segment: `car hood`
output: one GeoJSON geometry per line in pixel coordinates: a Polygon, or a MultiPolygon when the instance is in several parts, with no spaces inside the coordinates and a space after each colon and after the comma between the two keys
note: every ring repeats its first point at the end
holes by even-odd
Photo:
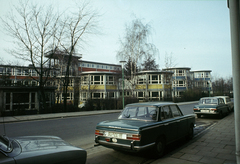
{"type": "Polygon", "coordinates": [[[56,149],[60,147],[61,146],[70,146],[70,144],[69,144],[60,138],[59,137],[51,136],[25,136],[21,137],[17,137],[13,139],[18,142],[21,145],[22,151],[23,152],[33,151],[42,150],[56,149]]]}
{"type": "Polygon", "coordinates": [[[140,130],[144,127],[152,125],[156,123],[156,121],[143,121],[137,120],[121,119],[117,119],[119,120],[108,121],[104,121],[99,123],[97,126],[105,128],[121,129],[128,130],[133,130],[135,131],[140,130]]]}

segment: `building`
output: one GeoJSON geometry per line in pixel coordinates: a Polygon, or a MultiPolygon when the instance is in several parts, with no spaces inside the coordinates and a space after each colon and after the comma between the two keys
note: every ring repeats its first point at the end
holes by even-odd
{"type": "MultiPolygon", "coordinates": [[[[198,87],[202,89],[203,91],[208,92],[212,90],[211,75],[211,70],[191,71],[191,68],[187,67],[181,67],[167,68],[162,70],[148,71],[141,71],[136,73],[133,79],[129,80],[125,79],[124,93],[123,94],[122,82],[121,65],[115,64],[104,63],[82,60],[81,55],[77,54],[72,55],[70,64],[68,69],[68,62],[69,56],[60,51],[55,51],[55,54],[51,51],[46,54],[46,57],[50,59],[50,70],[48,67],[43,78],[48,78],[44,87],[49,88],[51,97],[49,104],[58,103],[63,103],[64,97],[63,88],[66,80],[65,76],[68,71],[69,83],[67,90],[67,102],[81,107],[87,99],[117,99],[123,96],[129,97],[134,96],[140,101],[162,101],[171,100],[172,97],[180,97],[186,90],[198,87]],[[51,87],[55,88],[54,93],[51,87]],[[51,96],[53,92],[56,96],[51,96]]],[[[6,99],[9,91],[11,95],[15,95],[9,88],[10,87],[14,88],[19,87],[23,88],[26,87],[35,87],[39,86],[38,78],[39,79],[37,72],[31,65],[27,66],[22,66],[0,65],[0,86],[8,87],[8,92],[2,92],[0,103],[2,109],[10,110],[14,110],[14,108],[9,108],[6,99]]],[[[33,93],[27,89],[26,90],[28,94],[29,104],[32,104],[33,100],[35,101],[35,108],[29,106],[25,108],[39,110],[39,104],[36,100],[37,91],[33,93]]],[[[9,105],[13,107],[15,105],[9,105]]]]}
{"type": "Polygon", "coordinates": [[[190,72],[191,68],[187,67],[175,67],[171,68],[162,69],[164,70],[173,72],[172,79],[172,91],[173,89],[172,96],[175,97],[181,97],[181,96],[186,90],[196,88],[201,88],[203,91],[208,92],[212,90],[211,74],[211,70],[207,70],[191,71],[190,72]]]}
{"type": "MultiPolygon", "coordinates": [[[[38,86],[39,84],[38,80],[39,78],[36,72],[31,65],[27,67],[25,66],[0,65],[0,109],[1,115],[3,112],[8,115],[12,114],[17,112],[22,114],[31,113],[37,113],[42,105],[39,100],[40,91],[38,86]]],[[[49,78],[49,82],[46,85],[44,89],[45,90],[46,104],[49,108],[53,105],[55,100],[55,86],[50,82],[55,81],[51,78],[49,78]]],[[[56,76],[58,71],[56,69],[52,69],[49,72],[50,77],[56,76]]]]}
{"type": "Polygon", "coordinates": [[[212,91],[212,90],[211,72],[213,71],[210,70],[198,70],[196,71],[191,71],[193,83],[193,87],[195,88],[199,88],[206,93],[210,92],[209,93],[209,95],[212,91]]]}
{"type": "Polygon", "coordinates": [[[136,73],[136,84],[134,88],[134,90],[136,93],[136,97],[141,101],[145,100],[149,101],[155,101],[170,100],[171,96],[171,78],[173,73],[168,71],[143,71],[136,73]]]}

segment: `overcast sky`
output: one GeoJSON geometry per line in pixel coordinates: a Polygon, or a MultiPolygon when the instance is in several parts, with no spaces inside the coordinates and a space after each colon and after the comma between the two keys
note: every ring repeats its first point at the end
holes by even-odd
{"type": "MultiPolygon", "coordinates": [[[[89,45],[78,51],[79,53],[83,54],[82,59],[92,61],[119,64],[116,54],[120,46],[118,40],[124,36],[125,25],[131,22],[135,17],[142,19],[143,24],[149,23],[153,29],[149,42],[153,43],[159,49],[159,56],[156,56],[156,60],[161,69],[165,67],[164,62],[165,54],[171,54],[177,67],[189,67],[193,70],[212,70],[212,76],[228,77],[232,75],[231,49],[230,34],[230,28],[229,11],[226,0],[200,0],[196,1],[192,0],[182,0],[178,1],[170,0],[92,0],[92,6],[99,10],[102,15],[100,19],[101,30],[103,34],[98,36],[93,35],[89,40],[89,45]]],[[[7,61],[15,61],[15,59],[4,51],[4,48],[11,47],[11,40],[0,30],[0,57],[7,61]]],[[[12,3],[17,4],[19,0],[0,0],[0,17],[10,10],[12,3]]],[[[47,4],[53,3],[56,7],[63,8],[68,6],[70,0],[40,0],[36,2],[47,4]]],[[[29,64],[23,62],[24,65],[29,64]]]]}

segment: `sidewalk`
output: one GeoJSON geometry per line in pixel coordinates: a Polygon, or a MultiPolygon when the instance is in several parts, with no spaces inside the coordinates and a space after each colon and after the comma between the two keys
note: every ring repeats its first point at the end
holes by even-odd
{"type": "Polygon", "coordinates": [[[206,163],[211,164],[236,164],[235,145],[235,140],[234,113],[230,113],[230,114],[210,127],[204,132],[195,138],[189,143],[183,147],[153,162],[152,164],[167,163],[171,163],[194,164],[206,163]]]}
{"type": "Polygon", "coordinates": [[[35,120],[52,119],[60,118],[71,117],[83,116],[94,115],[110,113],[119,113],[123,110],[101,110],[99,111],[83,111],[79,112],[61,113],[43,114],[32,115],[14,116],[0,117],[0,123],[8,123],[15,122],[28,121],[35,120]]]}

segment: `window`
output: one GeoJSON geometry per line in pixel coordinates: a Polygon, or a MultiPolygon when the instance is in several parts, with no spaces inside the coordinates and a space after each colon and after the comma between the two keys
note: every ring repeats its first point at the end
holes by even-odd
{"type": "Polygon", "coordinates": [[[84,84],[89,84],[89,80],[88,75],[87,76],[83,76],[81,79],[81,83],[84,84]]]}
{"type": "Polygon", "coordinates": [[[96,98],[100,98],[100,93],[93,93],[93,97],[96,98]]]}
{"type": "Polygon", "coordinates": [[[109,92],[108,95],[109,93],[109,98],[114,98],[114,92],[109,92]]]}
{"type": "Polygon", "coordinates": [[[168,119],[173,117],[171,112],[169,108],[169,106],[163,106],[161,110],[161,115],[160,113],[161,120],[168,119]]]}
{"type": "Polygon", "coordinates": [[[4,74],[3,73],[5,69],[6,68],[0,67],[0,74],[4,74]]]}
{"type": "Polygon", "coordinates": [[[137,84],[145,84],[146,82],[144,81],[147,81],[143,78],[141,78],[137,80],[137,84]]]}
{"type": "Polygon", "coordinates": [[[115,77],[113,76],[107,76],[107,84],[115,84],[115,77]]]}
{"type": "Polygon", "coordinates": [[[159,97],[159,92],[152,92],[152,97],[159,97]]]}
{"type": "Polygon", "coordinates": [[[149,84],[160,84],[161,82],[161,75],[149,75],[149,84]]]}
{"type": "Polygon", "coordinates": [[[180,111],[179,110],[176,105],[173,105],[169,107],[171,108],[173,117],[178,117],[182,115],[180,111]]]}
{"type": "Polygon", "coordinates": [[[144,92],[138,92],[138,97],[144,97],[144,92]]]}
{"type": "Polygon", "coordinates": [[[176,70],[176,76],[184,76],[184,70],[176,70]]]}
{"type": "Polygon", "coordinates": [[[91,76],[91,84],[103,84],[103,76],[96,75],[92,75],[94,76],[91,76]]]}
{"type": "Polygon", "coordinates": [[[16,68],[15,71],[16,71],[15,75],[22,75],[21,68],[16,68]]]}

